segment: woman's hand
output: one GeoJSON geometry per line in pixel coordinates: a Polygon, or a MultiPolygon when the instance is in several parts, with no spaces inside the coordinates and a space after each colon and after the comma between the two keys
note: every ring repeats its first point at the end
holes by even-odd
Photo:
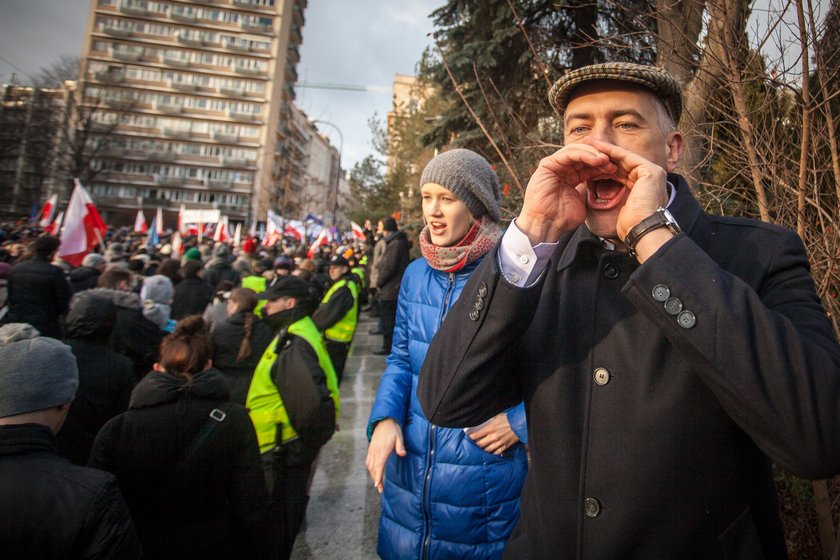
{"type": "Polygon", "coordinates": [[[377,423],[371,439],[366,460],[366,466],[375,486],[379,493],[383,492],[384,471],[387,460],[391,453],[395,451],[400,458],[406,455],[401,426],[394,420],[390,418],[385,418],[377,423]]]}
{"type": "Polygon", "coordinates": [[[519,439],[512,429],[505,412],[497,415],[483,425],[478,429],[469,433],[469,437],[486,452],[499,455],[503,454],[505,450],[517,443],[519,439]]]}

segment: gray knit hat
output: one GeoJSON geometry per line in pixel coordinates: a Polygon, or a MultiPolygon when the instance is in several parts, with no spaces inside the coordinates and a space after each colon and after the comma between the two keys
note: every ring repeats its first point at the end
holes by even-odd
{"type": "Polygon", "coordinates": [[[487,214],[496,222],[500,221],[500,185],[498,177],[489,164],[482,156],[470,150],[464,149],[454,149],[438,155],[429,162],[421,175],[420,184],[435,183],[442,186],[454,194],[466,205],[473,217],[477,219],[487,214]]]}
{"type": "Polygon", "coordinates": [[[643,86],[648,89],[661,100],[675,123],[679,123],[682,111],[682,99],[680,85],[672,75],[665,70],[654,66],[618,62],[590,65],[568,72],[555,82],[548,94],[550,104],[557,113],[562,116],[574,90],[580,85],[589,81],[603,80],[627,82],[643,86]]]}
{"type": "Polygon", "coordinates": [[[31,412],[69,403],[74,399],[79,382],[76,360],[69,347],[56,339],[40,336],[38,331],[30,325],[22,323],[11,323],[0,327],[0,418],[31,412]]]}

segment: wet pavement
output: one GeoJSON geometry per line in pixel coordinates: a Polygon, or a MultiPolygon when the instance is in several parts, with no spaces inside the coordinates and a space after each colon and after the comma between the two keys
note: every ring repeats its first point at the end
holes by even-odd
{"type": "Polygon", "coordinates": [[[341,400],[340,429],[321,450],[311,487],[305,524],[297,538],[291,560],[319,559],[376,559],[376,542],[380,508],[380,499],[366,471],[365,460],[367,449],[366,426],[369,413],[375,397],[380,377],[385,365],[385,357],[375,355],[371,352],[382,345],[381,335],[369,335],[368,331],[375,326],[375,320],[362,313],[347,362],[340,390],[341,400]]]}

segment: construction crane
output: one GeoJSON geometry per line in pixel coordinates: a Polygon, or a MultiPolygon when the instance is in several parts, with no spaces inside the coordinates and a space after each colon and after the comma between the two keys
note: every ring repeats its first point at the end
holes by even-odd
{"type": "Polygon", "coordinates": [[[301,88],[351,91],[371,93],[391,93],[393,89],[389,86],[355,85],[327,83],[305,82],[295,83],[295,87],[301,88]]]}

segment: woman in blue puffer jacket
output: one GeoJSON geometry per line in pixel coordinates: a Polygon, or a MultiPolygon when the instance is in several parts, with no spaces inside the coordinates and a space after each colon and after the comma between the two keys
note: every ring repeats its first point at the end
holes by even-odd
{"type": "MultiPolygon", "coordinates": [[[[419,238],[423,257],[408,265],[400,289],[393,344],[368,423],[369,450],[366,464],[375,485],[383,494],[377,553],[384,559],[500,558],[508,538],[519,517],[519,497],[527,470],[525,443],[527,431],[523,404],[501,412],[480,426],[463,429],[444,428],[431,425],[422,412],[416,394],[418,374],[430,342],[473,270],[500,238],[499,180],[487,161],[473,151],[457,149],[436,156],[424,170],[420,182],[425,226],[419,238]]],[[[475,303],[478,309],[482,305],[480,292],[475,303]]]]}

